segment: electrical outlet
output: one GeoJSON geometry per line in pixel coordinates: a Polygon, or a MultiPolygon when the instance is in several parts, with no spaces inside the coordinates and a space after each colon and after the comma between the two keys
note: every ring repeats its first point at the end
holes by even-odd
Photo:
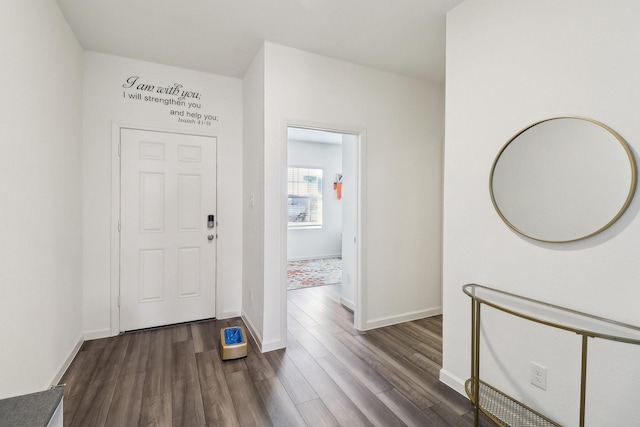
{"type": "Polygon", "coordinates": [[[543,390],[546,390],[547,376],[547,368],[537,363],[532,361],[531,363],[530,380],[531,384],[535,385],[543,390]]]}

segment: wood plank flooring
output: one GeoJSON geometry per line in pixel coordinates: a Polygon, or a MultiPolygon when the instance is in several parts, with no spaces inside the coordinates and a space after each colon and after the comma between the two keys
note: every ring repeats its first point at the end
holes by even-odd
{"type": "Polygon", "coordinates": [[[64,425],[68,427],[107,426],[245,426],[473,426],[472,408],[467,400],[437,380],[442,361],[442,317],[435,317],[359,333],[353,326],[353,315],[335,300],[335,285],[288,291],[288,349],[261,354],[250,338],[247,358],[222,362],[219,355],[219,329],[243,323],[240,319],[213,320],[130,333],[115,337],[85,342],[60,383],[65,383],[64,425]]]}

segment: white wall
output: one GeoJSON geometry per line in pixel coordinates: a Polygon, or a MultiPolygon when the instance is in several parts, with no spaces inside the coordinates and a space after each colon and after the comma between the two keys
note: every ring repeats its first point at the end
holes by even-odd
{"type": "Polygon", "coordinates": [[[356,292],[357,256],[357,246],[354,242],[357,235],[357,220],[358,210],[357,181],[358,177],[357,164],[358,151],[357,136],[344,134],[342,142],[343,183],[342,190],[342,219],[342,264],[341,303],[353,311],[355,308],[356,292]]]}
{"type": "MultiPolygon", "coordinates": [[[[638,113],[640,61],[635,53],[640,39],[637,18],[640,14],[640,4],[629,1],[598,2],[539,0],[467,0],[447,15],[447,54],[443,288],[444,318],[444,358],[441,379],[460,390],[470,371],[470,301],[461,291],[462,284],[474,282],[635,325],[640,324],[640,314],[636,303],[640,298],[640,262],[640,222],[637,218],[640,201],[636,198],[625,215],[608,230],[587,240],[562,244],[537,243],[513,233],[498,217],[490,201],[488,181],[491,165],[503,144],[524,126],[551,116],[574,115],[590,117],[609,125],[626,139],[636,154],[640,148],[640,123],[638,113]]],[[[497,353],[508,370],[486,369],[500,385],[534,403],[565,425],[577,425],[577,360],[565,361],[575,355],[575,339],[537,330],[524,333],[514,321],[494,323],[495,347],[508,342],[511,350],[497,353]],[[529,359],[515,369],[517,356],[536,359],[548,368],[548,391],[539,391],[529,384],[529,359]],[[514,349],[534,344],[530,353],[514,349]]],[[[614,351],[602,351],[590,361],[588,393],[589,425],[635,425],[640,417],[633,380],[640,375],[639,355],[619,344],[614,351]],[[614,377],[623,381],[607,382],[614,377]],[[603,385],[598,393],[595,384],[603,385]]]]}
{"type": "Polygon", "coordinates": [[[81,299],[81,103],[82,49],[53,1],[35,1],[9,0],[4,2],[0,18],[0,80],[3,86],[0,107],[0,240],[0,284],[2,291],[0,339],[0,398],[43,390],[51,385],[82,338],[81,299]]]}
{"type": "Polygon", "coordinates": [[[242,304],[242,316],[254,337],[262,348],[263,343],[264,293],[264,221],[264,101],[265,92],[264,71],[264,49],[260,49],[243,78],[243,126],[244,130],[243,161],[243,246],[242,263],[243,269],[242,304]]]}
{"type": "Polygon", "coordinates": [[[322,217],[323,223],[321,228],[289,228],[287,236],[287,260],[296,260],[334,257],[341,256],[342,246],[342,201],[336,199],[336,193],[333,189],[333,183],[335,179],[335,174],[342,172],[342,146],[338,144],[329,144],[289,140],[288,145],[288,165],[294,167],[309,167],[323,170],[323,184],[322,217]]]}
{"type": "Polygon", "coordinates": [[[362,129],[366,134],[366,188],[365,201],[366,229],[360,238],[366,252],[364,278],[366,291],[363,314],[363,329],[439,313],[441,305],[441,159],[443,108],[443,87],[270,43],[265,43],[265,158],[264,165],[265,211],[264,342],[285,345],[284,288],[286,262],[286,223],[284,213],[286,206],[285,172],[286,123],[315,123],[331,129],[362,129]]]}
{"type": "Polygon", "coordinates": [[[242,250],[242,80],[86,51],[84,56],[83,105],[83,203],[84,293],[83,297],[84,331],[88,339],[112,334],[117,311],[112,311],[117,293],[110,287],[117,276],[117,242],[110,241],[117,228],[117,200],[118,188],[113,186],[118,174],[117,139],[117,126],[129,126],[216,136],[218,153],[218,230],[216,316],[220,318],[239,316],[241,308],[242,250]],[[158,92],[158,88],[175,86],[182,85],[181,89],[199,93],[199,98],[187,98],[185,106],[144,101],[145,96],[177,100],[180,96],[158,92]],[[179,122],[172,110],[218,117],[209,124],[179,122]],[[139,77],[134,86],[126,89],[127,79],[133,76],[139,77]],[[136,90],[139,84],[155,86],[153,91],[136,90]],[[190,108],[188,102],[196,102],[200,107],[190,108]],[[140,93],[143,98],[139,100],[130,98],[140,93]]]}

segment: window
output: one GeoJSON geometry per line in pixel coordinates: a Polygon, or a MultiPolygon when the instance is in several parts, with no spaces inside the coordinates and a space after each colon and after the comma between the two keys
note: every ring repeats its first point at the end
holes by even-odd
{"type": "Polygon", "coordinates": [[[288,227],[307,227],[311,226],[322,227],[322,169],[305,168],[295,167],[288,167],[288,227]]]}

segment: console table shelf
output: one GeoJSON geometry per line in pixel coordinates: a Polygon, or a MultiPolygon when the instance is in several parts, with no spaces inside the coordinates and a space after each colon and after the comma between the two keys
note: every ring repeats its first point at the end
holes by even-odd
{"type": "Polygon", "coordinates": [[[483,381],[477,382],[475,379],[471,378],[465,382],[465,389],[473,404],[477,407],[491,420],[496,424],[500,426],[506,426],[559,427],[560,425],[547,418],[530,408],[496,389],[483,381]],[[479,385],[478,396],[479,403],[476,403],[474,386],[479,385]]]}
{"type": "Polygon", "coordinates": [[[584,427],[585,421],[588,339],[595,338],[640,345],[640,328],[630,325],[576,311],[475,284],[463,285],[463,292],[472,299],[471,316],[471,377],[465,382],[465,389],[474,407],[475,426],[478,427],[480,411],[497,425],[513,427],[524,426],[561,426],[559,424],[481,380],[480,373],[480,336],[481,306],[486,305],[511,315],[554,328],[573,332],[581,336],[582,341],[581,358],[580,401],[579,426],[584,427]]]}

